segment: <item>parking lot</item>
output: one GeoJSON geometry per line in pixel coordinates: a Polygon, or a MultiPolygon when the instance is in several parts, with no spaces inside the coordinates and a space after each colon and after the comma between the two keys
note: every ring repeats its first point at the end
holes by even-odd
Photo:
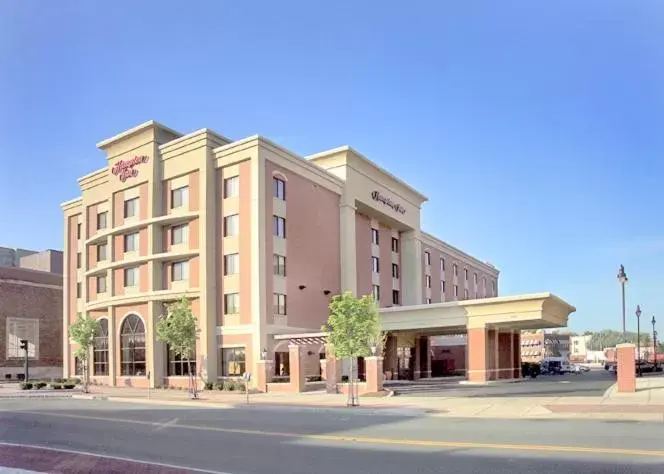
{"type": "Polygon", "coordinates": [[[583,374],[573,374],[540,376],[535,379],[525,379],[521,382],[483,385],[460,384],[458,379],[427,379],[416,382],[406,383],[386,383],[387,388],[395,391],[395,395],[414,396],[466,397],[471,398],[522,397],[588,396],[602,396],[607,389],[615,383],[615,375],[602,369],[595,369],[583,374]]]}

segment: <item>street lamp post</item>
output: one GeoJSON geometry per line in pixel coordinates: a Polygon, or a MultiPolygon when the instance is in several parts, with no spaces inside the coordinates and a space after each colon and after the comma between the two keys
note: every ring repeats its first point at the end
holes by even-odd
{"type": "Polygon", "coordinates": [[[655,330],[656,320],[654,314],[653,317],[651,321],[653,328],[653,362],[655,370],[656,372],[657,370],[657,331],[655,330]]]}
{"type": "Polygon", "coordinates": [[[640,317],[642,313],[639,305],[638,304],[635,312],[637,319],[637,377],[641,377],[641,364],[640,341],[640,317]]]}
{"type": "Polygon", "coordinates": [[[625,305],[625,285],[628,280],[627,276],[625,272],[624,265],[621,264],[618,273],[617,278],[621,285],[622,295],[622,322],[623,342],[627,343],[626,332],[626,328],[625,305]]]}

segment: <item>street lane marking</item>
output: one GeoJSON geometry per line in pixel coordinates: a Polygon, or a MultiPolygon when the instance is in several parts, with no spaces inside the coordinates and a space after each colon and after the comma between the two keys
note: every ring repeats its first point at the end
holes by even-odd
{"type": "MultiPolygon", "coordinates": [[[[60,448],[49,447],[38,445],[18,443],[4,442],[0,441],[0,446],[16,447],[21,448],[29,448],[77,455],[81,455],[120,461],[136,464],[141,464],[157,466],[172,469],[182,470],[196,472],[206,474],[232,474],[227,472],[201,469],[158,462],[153,462],[128,458],[83,451],[60,448]]],[[[28,472],[38,472],[36,471],[25,471],[28,472]]]]}
{"type": "Polygon", "coordinates": [[[163,423],[158,426],[155,430],[156,431],[158,431],[171,426],[176,425],[179,420],[178,418],[174,418],[169,421],[163,423]]]}
{"type": "MultiPolygon", "coordinates": [[[[621,448],[586,447],[557,445],[539,445],[466,442],[420,440],[361,437],[346,435],[307,434],[267,431],[233,428],[227,428],[172,424],[168,427],[192,430],[269,437],[296,438],[311,440],[389,445],[396,445],[416,447],[453,448],[504,450],[543,452],[578,453],[664,457],[664,450],[640,450],[621,448]]],[[[95,421],[113,422],[158,427],[163,423],[131,419],[109,418],[86,415],[78,415],[35,411],[20,410],[11,412],[16,413],[43,416],[47,416],[95,421]]]]}

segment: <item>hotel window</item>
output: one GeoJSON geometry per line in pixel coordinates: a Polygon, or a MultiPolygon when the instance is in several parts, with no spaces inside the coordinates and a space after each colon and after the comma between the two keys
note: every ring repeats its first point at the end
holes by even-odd
{"type": "Polygon", "coordinates": [[[487,296],[486,289],[486,278],[482,278],[482,288],[483,296],[485,297],[487,296]]]}
{"type": "Polygon", "coordinates": [[[399,268],[398,264],[393,263],[392,266],[392,277],[395,278],[399,278],[399,268]]]}
{"type": "Polygon", "coordinates": [[[176,225],[171,227],[171,245],[176,245],[186,243],[188,240],[188,224],[182,224],[180,225],[176,225]]]}
{"type": "Polygon", "coordinates": [[[178,208],[184,206],[188,203],[188,187],[187,185],[171,190],[171,209],[178,208]]]}
{"type": "Polygon", "coordinates": [[[286,257],[274,253],[273,258],[273,265],[274,275],[285,277],[286,275],[286,257]]]}
{"type": "Polygon", "coordinates": [[[274,197],[281,200],[285,200],[285,188],[286,184],[285,181],[279,178],[273,176],[274,197]]]}
{"type": "Polygon", "coordinates": [[[145,327],[141,319],[136,314],[130,314],[122,323],[120,334],[121,376],[146,376],[146,336],[145,327]]]}
{"type": "Polygon", "coordinates": [[[125,201],[124,204],[124,218],[129,218],[137,216],[139,212],[139,198],[133,198],[125,201]]]}
{"type": "Polygon", "coordinates": [[[431,300],[432,302],[431,298],[425,298],[425,304],[431,304],[431,300]]]}
{"type": "Polygon", "coordinates": [[[478,281],[478,277],[477,273],[472,274],[474,275],[473,281],[474,279],[474,284],[477,285],[478,281]]]}
{"type": "Polygon", "coordinates": [[[80,282],[77,282],[76,285],[76,296],[77,298],[81,298],[82,296],[82,286],[80,282]]]}
{"type": "Polygon", "coordinates": [[[82,264],[82,257],[81,252],[77,252],[77,268],[80,269],[82,264]]]}
{"type": "Polygon", "coordinates": [[[196,357],[195,352],[188,358],[184,358],[180,355],[176,354],[167,344],[166,348],[167,360],[167,376],[187,376],[190,374],[196,374],[196,357]]]}
{"type": "Polygon", "coordinates": [[[392,301],[394,305],[396,305],[400,304],[400,298],[399,291],[397,290],[392,290],[392,301]]]}
{"type": "Polygon", "coordinates": [[[458,297],[458,285],[454,285],[454,297],[458,297]]]}
{"type": "Polygon", "coordinates": [[[426,288],[431,288],[431,276],[429,275],[425,275],[425,278],[426,288]]]}
{"type": "Polygon", "coordinates": [[[274,235],[279,237],[286,238],[286,222],[285,218],[277,216],[273,216],[274,218],[274,235]]]}
{"type": "Polygon", "coordinates": [[[439,283],[441,283],[441,293],[443,293],[444,294],[446,290],[446,284],[444,280],[443,280],[439,283]]]}
{"type": "Polygon", "coordinates": [[[231,254],[224,255],[224,275],[227,276],[237,274],[239,273],[239,253],[235,253],[231,254]]]}
{"type": "Polygon", "coordinates": [[[139,276],[139,267],[133,267],[124,269],[124,287],[131,287],[138,286],[139,276]]]}
{"type": "Polygon", "coordinates": [[[245,372],[246,364],[245,347],[237,347],[233,348],[221,348],[221,360],[222,376],[226,377],[237,376],[242,376],[245,372]]]}
{"type": "Polygon", "coordinates": [[[239,293],[229,293],[224,295],[224,314],[226,315],[239,314],[239,293]]]}
{"type": "Polygon", "coordinates": [[[378,285],[373,285],[372,288],[372,295],[374,299],[376,302],[380,301],[380,286],[378,285]]]}
{"type": "Polygon", "coordinates": [[[107,283],[106,276],[98,276],[97,279],[96,285],[97,289],[97,293],[105,293],[107,290],[107,283]]]}
{"type": "Polygon", "coordinates": [[[171,272],[172,281],[181,281],[188,280],[189,276],[189,270],[188,261],[183,261],[179,262],[174,262],[171,268],[171,272]]]}
{"type": "Polygon", "coordinates": [[[239,233],[239,214],[234,214],[230,215],[224,217],[224,236],[226,237],[237,236],[239,233]]]}
{"type": "Polygon", "coordinates": [[[82,229],[82,225],[83,224],[79,223],[77,225],[77,239],[81,239],[82,229]]]}
{"type": "Polygon", "coordinates": [[[224,198],[228,198],[237,197],[239,194],[239,176],[235,176],[224,179],[223,188],[224,198]]]}
{"type": "Polygon", "coordinates": [[[138,251],[139,247],[139,232],[135,232],[130,234],[126,234],[124,237],[124,252],[133,252],[138,251]]]}
{"type": "Polygon", "coordinates": [[[493,281],[492,282],[492,295],[495,296],[497,295],[496,288],[496,284],[495,280],[493,281]]]}
{"type": "Polygon", "coordinates": [[[380,245],[379,244],[379,231],[376,229],[372,228],[371,231],[371,240],[372,244],[380,245]]]}
{"type": "Polygon", "coordinates": [[[468,281],[468,269],[464,269],[464,280],[467,281],[468,281]]]}
{"type": "Polygon", "coordinates": [[[458,276],[458,266],[455,262],[455,264],[453,264],[453,274],[454,276],[458,276]]]}
{"type": "Polygon", "coordinates": [[[372,259],[372,269],[373,273],[379,273],[379,258],[377,257],[371,257],[372,259]]]}
{"type": "Polygon", "coordinates": [[[431,255],[429,251],[425,251],[424,253],[424,257],[425,265],[430,266],[431,264],[431,255]]]}
{"type": "Polygon", "coordinates": [[[102,212],[97,214],[97,230],[105,229],[107,226],[107,219],[108,213],[106,212],[102,212]]]}
{"type": "Polygon", "coordinates": [[[105,317],[99,320],[98,331],[93,343],[93,375],[98,376],[104,376],[109,375],[108,339],[108,321],[105,317]]]}
{"type": "Polygon", "coordinates": [[[391,242],[391,246],[392,252],[398,253],[399,251],[399,239],[392,237],[391,242]]]}
{"type": "Polygon", "coordinates": [[[287,311],[286,300],[287,300],[286,295],[278,293],[273,293],[273,313],[279,315],[286,315],[287,311]]]}
{"type": "Polygon", "coordinates": [[[464,289],[464,298],[465,300],[469,299],[469,293],[467,289],[464,289]]]}
{"type": "Polygon", "coordinates": [[[445,260],[444,258],[440,258],[440,270],[442,274],[445,270],[445,260]]]}
{"type": "Polygon", "coordinates": [[[103,261],[107,259],[107,249],[108,245],[106,244],[99,244],[97,247],[97,261],[103,261]]]}

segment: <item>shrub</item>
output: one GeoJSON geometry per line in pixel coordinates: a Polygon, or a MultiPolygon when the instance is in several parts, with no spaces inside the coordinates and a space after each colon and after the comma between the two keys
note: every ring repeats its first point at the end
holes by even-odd
{"type": "Polygon", "coordinates": [[[322,381],[322,377],[320,376],[308,376],[306,379],[307,382],[320,382],[322,381]]]}
{"type": "Polygon", "coordinates": [[[214,384],[214,388],[217,390],[224,390],[224,383],[222,382],[218,382],[214,384]]]}
{"type": "Polygon", "coordinates": [[[43,388],[47,386],[47,383],[42,381],[38,381],[40,382],[36,382],[33,386],[35,390],[36,389],[38,390],[43,388]]]}
{"type": "Polygon", "coordinates": [[[62,384],[60,383],[51,383],[50,386],[51,389],[58,390],[62,389],[62,384]]]}
{"type": "Polygon", "coordinates": [[[33,385],[31,382],[24,382],[20,384],[20,389],[23,390],[28,390],[32,389],[33,385]]]}
{"type": "Polygon", "coordinates": [[[205,388],[205,390],[213,390],[214,386],[215,385],[211,382],[206,382],[204,386],[205,388]]]}
{"type": "Polygon", "coordinates": [[[77,385],[81,384],[81,379],[79,378],[74,378],[64,381],[67,383],[77,385]]]}
{"type": "Polygon", "coordinates": [[[235,382],[231,380],[224,382],[224,390],[229,391],[234,391],[236,386],[235,382]]]}
{"type": "Polygon", "coordinates": [[[63,388],[66,389],[73,389],[75,388],[75,384],[71,383],[68,382],[68,383],[63,384],[63,388]]]}

